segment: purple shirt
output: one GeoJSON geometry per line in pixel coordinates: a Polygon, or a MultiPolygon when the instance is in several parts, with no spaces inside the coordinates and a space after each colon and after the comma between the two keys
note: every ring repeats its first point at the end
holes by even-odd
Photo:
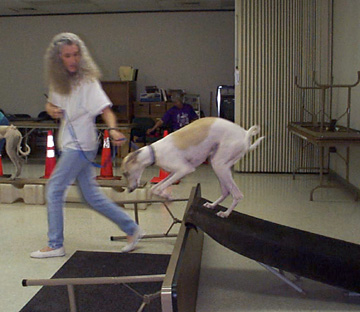
{"type": "Polygon", "coordinates": [[[171,125],[172,131],[178,130],[188,124],[192,121],[199,118],[198,117],[198,116],[195,112],[192,106],[188,104],[183,104],[183,108],[178,108],[174,106],[167,111],[162,118],[163,123],[171,125]]]}

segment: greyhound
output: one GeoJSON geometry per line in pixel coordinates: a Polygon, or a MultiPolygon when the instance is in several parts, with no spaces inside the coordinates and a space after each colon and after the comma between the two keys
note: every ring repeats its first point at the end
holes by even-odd
{"type": "Polygon", "coordinates": [[[238,125],[222,118],[209,117],[199,119],[152,144],[144,147],[126,156],[122,164],[123,175],[127,179],[129,193],[138,187],[142,173],[146,167],[155,164],[167,171],[171,174],[162,181],[151,188],[151,192],[156,195],[167,198],[169,197],[165,192],[166,188],[186,175],[192,172],[209,157],[213,169],[220,182],[222,194],[215,202],[211,203],[207,202],[203,206],[213,209],[220,203],[231,193],[233,200],[231,205],[225,212],[221,211],[217,213],[218,216],[224,218],[228,217],[232,211],[243,197],[243,195],[233,180],[231,170],[232,166],[248,152],[256,148],[265,137],[260,137],[251,145],[251,138],[259,133],[260,130],[258,126],[252,126],[248,131],[238,125]]]}
{"type": "Polygon", "coordinates": [[[21,171],[24,160],[19,155],[25,156],[29,155],[31,150],[28,144],[25,144],[26,148],[26,152],[22,151],[21,144],[23,138],[21,133],[14,125],[7,126],[0,126],[0,139],[5,139],[6,143],[5,147],[7,155],[15,166],[16,170],[9,178],[13,180],[21,174],[21,171]]]}

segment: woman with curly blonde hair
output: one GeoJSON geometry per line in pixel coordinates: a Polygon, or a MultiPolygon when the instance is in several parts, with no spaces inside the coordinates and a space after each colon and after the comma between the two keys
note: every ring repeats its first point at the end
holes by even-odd
{"type": "Polygon", "coordinates": [[[132,251],[143,235],[142,230],[124,211],[101,192],[95,179],[95,172],[92,162],[96,156],[98,146],[95,119],[97,115],[101,114],[103,119],[109,128],[109,133],[114,145],[119,146],[124,143],[125,136],[116,127],[116,117],[110,107],[113,105],[103,90],[99,81],[100,71],[91,57],[84,43],[77,35],[70,33],[61,33],[53,38],[46,52],[45,59],[45,70],[47,82],[49,86],[49,97],[45,107],[47,112],[51,117],[61,120],[58,138],[58,145],[61,151],[61,155],[55,169],[48,182],[46,193],[48,217],[48,244],[45,248],[31,253],[30,257],[37,258],[59,257],[65,255],[63,228],[63,210],[65,193],[69,185],[76,181],[85,201],[94,209],[116,223],[127,235],[128,241],[127,245],[123,247],[122,252],[132,251]]]}
{"type": "Polygon", "coordinates": [[[93,60],[87,48],[82,40],[77,35],[70,33],[61,33],[54,37],[45,54],[45,74],[48,85],[60,94],[69,94],[71,91],[71,85],[75,84],[84,79],[87,80],[100,79],[101,74],[99,69],[93,60]],[[64,65],[61,56],[61,50],[64,45],[71,45],[72,43],[76,44],[79,49],[79,56],[81,55],[75,72],[69,72],[68,70],[64,65]]]}

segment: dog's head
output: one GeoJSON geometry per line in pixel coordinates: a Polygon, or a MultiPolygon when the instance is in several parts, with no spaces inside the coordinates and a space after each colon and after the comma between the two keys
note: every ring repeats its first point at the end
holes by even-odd
{"type": "Polygon", "coordinates": [[[133,191],[139,186],[141,177],[145,167],[141,161],[139,160],[139,156],[141,152],[141,150],[139,150],[132,153],[131,153],[125,157],[122,163],[121,169],[125,178],[126,178],[128,186],[128,191],[131,192],[133,191]]]}

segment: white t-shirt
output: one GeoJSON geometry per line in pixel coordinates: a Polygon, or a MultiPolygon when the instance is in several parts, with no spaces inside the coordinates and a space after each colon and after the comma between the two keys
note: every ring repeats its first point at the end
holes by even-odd
{"type": "Polygon", "coordinates": [[[73,149],[79,149],[79,144],[83,151],[89,151],[97,149],[97,133],[95,123],[95,118],[108,106],[112,106],[111,101],[103,90],[98,80],[93,81],[88,81],[80,83],[78,86],[74,87],[69,95],[63,95],[50,90],[48,102],[61,108],[65,111],[64,116],[61,121],[58,138],[58,146],[62,149],[68,148],[73,149]]]}

